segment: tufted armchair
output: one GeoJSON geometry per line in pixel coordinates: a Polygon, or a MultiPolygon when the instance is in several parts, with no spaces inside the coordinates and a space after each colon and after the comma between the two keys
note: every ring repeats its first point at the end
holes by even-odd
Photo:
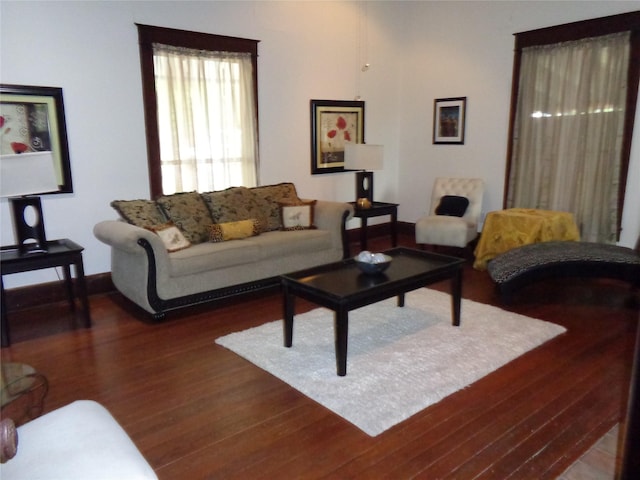
{"type": "Polygon", "coordinates": [[[435,180],[432,192],[430,209],[428,215],[419,219],[415,226],[416,244],[437,245],[464,248],[478,236],[478,227],[481,211],[484,188],[484,183],[482,179],[474,178],[452,178],[440,177],[435,180]]]}

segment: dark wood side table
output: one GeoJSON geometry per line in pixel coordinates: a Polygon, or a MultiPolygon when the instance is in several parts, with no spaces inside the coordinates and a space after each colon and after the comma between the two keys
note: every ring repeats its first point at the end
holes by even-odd
{"type": "Polygon", "coordinates": [[[391,226],[392,246],[397,247],[397,212],[398,204],[382,202],[372,202],[372,206],[368,208],[359,208],[355,202],[349,202],[354,208],[354,216],[361,219],[360,238],[361,250],[367,250],[367,226],[368,218],[386,215],[391,215],[391,226]]]}
{"type": "Polygon", "coordinates": [[[10,345],[10,335],[8,323],[3,279],[4,275],[61,266],[64,272],[64,277],[71,310],[75,311],[76,306],[75,302],[73,281],[70,266],[74,265],[76,280],[76,292],[81,304],[85,328],[91,327],[91,320],[85,280],[82,255],[83,247],[68,239],[47,241],[47,252],[21,255],[16,246],[4,246],[0,248],[0,262],[1,306],[2,310],[1,317],[1,346],[6,347],[10,345]]]}

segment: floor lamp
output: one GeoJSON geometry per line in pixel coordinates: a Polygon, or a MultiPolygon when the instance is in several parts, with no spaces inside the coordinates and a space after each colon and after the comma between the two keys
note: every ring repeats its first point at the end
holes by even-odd
{"type": "Polygon", "coordinates": [[[359,208],[370,208],[374,201],[373,196],[373,172],[367,170],[377,170],[382,169],[383,163],[383,145],[354,144],[350,143],[345,145],[345,149],[344,166],[345,170],[361,170],[356,173],[356,203],[359,208]]]}
{"type": "Polygon", "coordinates": [[[59,187],[54,169],[53,156],[50,151],[4,155],[0,155],[0,196],[8,198],[11,206],[15,234],[19,251],[23,255],[46,252],[47,246],[41,203],[39,194],[58,191],[59,187]]]}

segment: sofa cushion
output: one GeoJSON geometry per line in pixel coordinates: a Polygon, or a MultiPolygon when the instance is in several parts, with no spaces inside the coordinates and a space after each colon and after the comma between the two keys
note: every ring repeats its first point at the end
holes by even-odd
{"type": "Polygon", "coordinates": [[[196,192],[184,192],[160,197],[156,200],[165,214],[169,219],[182,230],[187,240],[194,244],[205,242],[209,240],[209,227],[213,222],[210,212],[200,194],[196,192]]]}
{"type": "Polygon", "coordinates": [[[317,229],[315,230],[277,231],[267,232],[251,239],[251,243],[257,244],[260,248],[260,259],[266,259],[287,256],[294,256],[298,254],[310,254],[319,252],[332,248],[331,234],[327,231],[317,229]]]}
{"type": "Polygon", "coordinates": [[[232,240],[224,242],[209,242],[193,245],[187,249],[170,254],[171,276],[190,276],[196,274],[255,262],[260,259],[260,248],[253,240],[261,237],[252,237],[244,240],[232,240]]]}
{"type": "Polygon", "coordinates": [[[262,210],[263,214],[266,218],[266,229],[269,231],[279,230],[281,225],[280,216],[280,209],[279,202],[294,202],[300,200],[297,194],[295,186],[293,183],[286,182],[278,184],[256,187],[250,189],[256,198],[256,201],[262,210]]]}
{"type": "Polygon", "coordinates": [[[114,200],[110,204],[119,214],[123,219],[129,223],[137,226],[143,228],[159,225],[166,223],[167,218],[154,201],[140,199],[142,200],[114,200]]]}
{"type": "Polygon", "coordinates": [[[219,224],[252,219],[256,219],[260,221],[260,225],[265,226],[267,223],[265,209],[261,202],[248,187],[231,187],[225,190],[203,193],[202,197],[209,209],[214,223],[219,224]]]}
{"type": "Polygon", "coordinates": [[[171,222],[169,222],[162,225],[149,227],[147,229],[157,234],[163,242],[168,252],[173,252],[187,248],[191,246],[191,244],[184,236],[181,230],[171,222]]]}
{"type": "Polygon", "coordinates": [[[314,220],[314,212],[316,200],[311,201],[303,201],[279,202],[280,210],[280,214],[281,230],[294,230],[315,229],[314,220]]]}
{"type": "Polygon", "coordinates": [[[237,239],[242,239],[253,236],[258,236],[261,232],[261,222],[256,219],[249,219],[247,220],[241,220],[237,221],[211,225],[210,230],[210,240],[213,242],[219,242],[237,239]]]}

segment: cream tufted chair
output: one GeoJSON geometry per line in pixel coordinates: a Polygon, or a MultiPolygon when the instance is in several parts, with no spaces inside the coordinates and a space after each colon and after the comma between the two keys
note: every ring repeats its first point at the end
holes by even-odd
{"type": "MultiPolygon", "coordinates": [[[[442,178],[436,178],[431,197],[431,203],[428,216],[420,218],[415,224],[416,244],[421,244],[446,246],[464,248],[478,236],[478,227],[481,211],[484,187],[483,179],[471,178],[442,178]],[[437,214],[436,209],[441,213],[442,207],[438,209],[443,196],[465,197],[470,202],[461,217],[443,213],[437,214]]],[[[461,199],[449,199],[455,201],[461,199]]]]}

